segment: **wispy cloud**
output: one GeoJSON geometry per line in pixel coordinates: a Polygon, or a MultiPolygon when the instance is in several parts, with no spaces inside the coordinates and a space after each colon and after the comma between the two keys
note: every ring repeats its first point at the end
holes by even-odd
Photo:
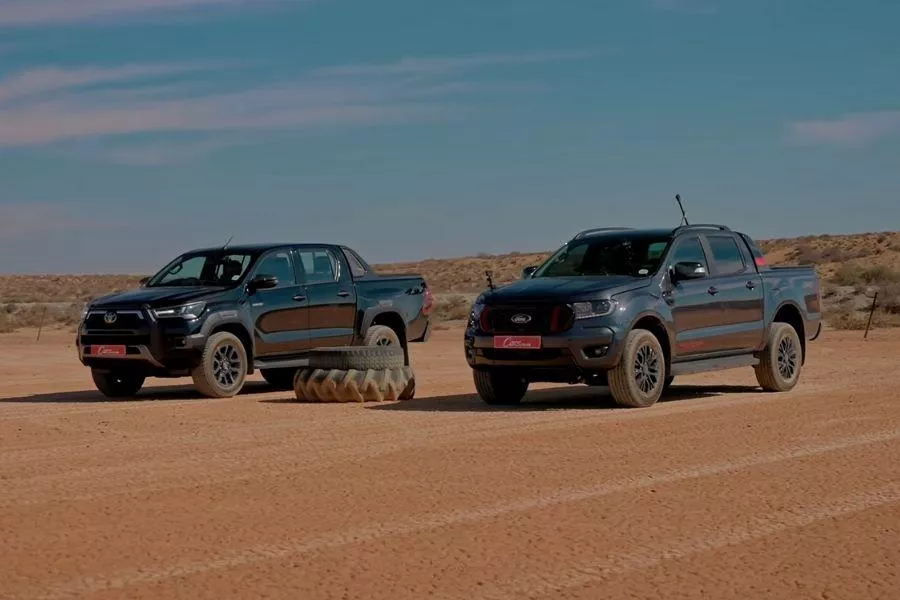
{"type": "Polygon", "coordinates": [[[463,56],[443,57],[421,57],[405,58],[392,63],[382,64],[361,64],[322,68],[318,72],[325,75],[346,76],[425,75],[445,74],[451,72],[493,66],[519,64],[529,64],[576,60],[594,57],[600,54],[600,50],[575,50],[569,51],[518,53],[476,54],[463,56]]]}
{"type": "Polygon", "coordinates": [[[205,63],[186,63],[184,64],[142,64],[113,67],[87,66],[69,69],[52,66],[28,70],[0,81],[0,105],[42,94],[64,90],[74,90],[107,84],[119,84],[134,81],[147,81],[155,78],[182,74],[210,69],[213,65],[205,63]]]}
{"type": "MultiPolygon", "coordinates": [[[[312,126],[410,122],[443,119],[455,113],[458,96],[532,92],[540,89],[532,82],[508,82],[500,75],[487,82],[469,79],[469,73],[475,69],[509,64],[582,59],[595,53],[577,51],[429,58],[409,58],[387,64],[353,65],[323,69],[289,79],[223,87],[232,77],[220,79],[213,70],[227,68],[227,64],[148,64],[71,68],[49,67],[25,71],[0,80],[0,147],[23,147],[138,134],[201,134],[205,139],[180,149],[182,156],[195,156],[219,147],[220,141],[209,142],[209,136],[312,126]],[[190,72],[190,78],[177,77],[190,72]]],[[[127,150],[118,150],[114,156],[134,163],[155,164],[179,152],[156,145],[130,156],[127,150]]]]}
{"type": "Polygon", "coordinates": [[[72,217],[66,206],[52,203],[32,203],[28,204],[0,204],[0,242],[42,234],[70,231],[83,231],[125,226],[123,223],[116,223],[101,219],[87,219],[83,217],[72,217]]]}
{"type": "Polygon", "coordinates": [[[258,7],[265,4],[272,5],[294,5],[313,2],[317,0],[0,0],[0,27],[36,26],[83,22],[93,22],[162,13],[182,12],[203,9],[220,9],[231,6],[258,7]]]}
{"type": "Polygon", "coordinates": [[[888,137],[900,136],[900,110],[893,111],[878,111],[851,113],[829,120],[798,121],[789,124],[786,139],[789,143],[803,145],[825,144],[849,147],[861,147],[888,137]]]}

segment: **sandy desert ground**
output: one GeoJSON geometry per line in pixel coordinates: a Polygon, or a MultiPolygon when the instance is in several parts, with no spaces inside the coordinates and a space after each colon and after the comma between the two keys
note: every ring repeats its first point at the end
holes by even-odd
{"type": "Polygon", "coordinates": [[[416,401],[379,405],[320,405],[293,403],[291,393],[274,393],[257,381],[240,397],[224,400],[201,399],[187,386],[153,381],[137,401],[111,402],[94,393],[87,371],[77,362],[70,333],[45,332],[36,344],[33,330],[0,337],[0,507],[0,598],[181,599],[275,598],[280,599],[651,599],[896,599],[900,576],[900,339],[895,332],[827,332],[812,345],[801,383],[791,394],[759,394],[750,369],[687,377],[676,382],[671,400],[643,410],[614,409],[602,390],[581,387],[540,389],[520,409],[489,409],[477,399],[460,347],[461,329],[451,327],[413,350],[420,390],[416,401]]]}

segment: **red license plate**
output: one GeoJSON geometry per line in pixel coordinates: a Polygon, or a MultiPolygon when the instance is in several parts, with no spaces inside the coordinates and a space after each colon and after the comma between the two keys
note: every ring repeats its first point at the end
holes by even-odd
{"type": "Polygon", "coordinates": [[[523,350],[537,350],[542,348],[542,340],[541,336],[508,335],[510,336],[495,336],[493,340],[493,348],[498,349],[523,350]]]}
{"type": "Polygon", "coordinates": [[[127,349],[125,345],[92,345],[90,348],[90,356],[114,357],[127,356],[127,349]]]}

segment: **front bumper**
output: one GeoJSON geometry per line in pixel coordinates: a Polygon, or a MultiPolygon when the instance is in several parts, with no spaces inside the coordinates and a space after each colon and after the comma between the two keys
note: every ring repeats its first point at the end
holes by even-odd
{"type": "Polygon", "coordinates": [[[465,349],[466,359],[470,367],[511,367],[533,369],[547,368],[556,369],[567,369],[584,372],[596,372],[609,370],[618,363],[621,353],[621,336],[610,326],[590,326],[576,325],[573,329],[563,334],[542,335],[540,349],[514,350],[494,349],[494,335],[481,333],[469,327],[465,335],[465,349]]]}
{"type": "Polygon", "coordinates": [[[114,326],[105,326],[96,316],[105,314],[105,310],[92,311],[79,327],[75,342],[80,362],[85,366],[104,369],[124,368],[129,370],[158,371],[182,371],[189,369],[197,363],[206,338],[197,332],[198,323],[176,319],[156,320],[148,309],[112,309],[133,316],[128,328],[118,328],[114,326]],[[97,345],[108,345],[125,346],[127,354],[118,356],[91,354],[91,347],[97,345]]]}

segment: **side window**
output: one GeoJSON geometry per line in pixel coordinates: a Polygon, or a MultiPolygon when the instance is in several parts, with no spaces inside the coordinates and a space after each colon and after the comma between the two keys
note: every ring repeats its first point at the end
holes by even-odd
{"type": "Polygon", "coordinates": [[[344,254],[348,262],[351,273],[353,277],[360,277],[365,276],[366,270],[355,253],[349,249],[345,249],[344,254]]]}
{"type": "Polygon", "coordinates": [[[289,250],[279,250],[270,253],[263,257],[257,267],[256,271],[256,275],[273,275],[278,278],[278,288],[291,286],[295,285],[295,276],[289,250]]]}
{"type": "Polygon", "coordinates": [[[740,273],[745,269],[746,265],[742,254],[734,238],[727,236],[707,236],[707,241],[710,247],[716,266],[716,275],[725,276],[740,273]]]}
{"type": "Polygon", "coordinates": [[[679,262],[697,262],[701,264],[708,270],[708,264],[705,253],[698,237],[694,236],[679,241],[675,249],[671,262],[672,265],[679,262]]]}
{"type": "Polygon", "coordinates": [[[329,282],[333,282],[337,280],[337,271],[336,262],[329,252],[324,249],[299,249],[298,253],[305,276],[305,280],[307,284],[312,284],[329,282]]]}

